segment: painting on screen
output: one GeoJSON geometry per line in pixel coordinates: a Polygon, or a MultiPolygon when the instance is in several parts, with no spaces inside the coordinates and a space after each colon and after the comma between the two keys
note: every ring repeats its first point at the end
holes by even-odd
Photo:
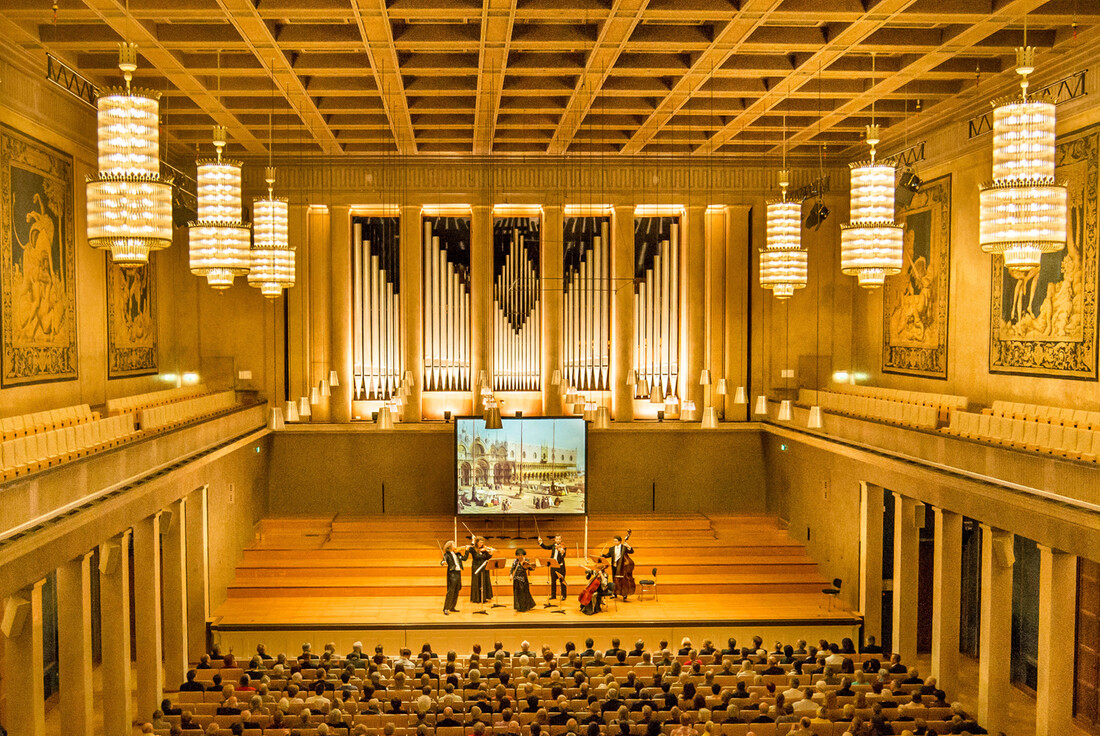
{"type": "Polygon", "coordinates": [[[107,366],[109,379],[153,374],[157,372],[158,340],[156,300],[155,261],[153,253],[147,265],[135,268],[123,268],[113,263],[108,253],[106,257],[108,326],[107,331],[107,366]]]}
{"type": "Polygon", "coordinates": [[[583,514],[586,509],[586,425],[583,418],[503,418],[501,429],[488,430],[482,417],[457,419],[455,427],[456,509],[461,514],[583,514]]]}
{"type": "Polygon", "coordinates": [[[1040,266],[1018,279],[1005,268],[1001,256],[993,257],[991,320],[990,372],[1095,380],[1097,375],[1097,318],[1098,184],[1098,149],[1100,128],[1094,127],[1058,138],[1055,180],[1068,186],[1067,246],[1060,251],[1042,255],[1040,266]]]}
{"type": "Polygon", "coordinates": [[[898,209],[898,221],[904,225],[904,264],[901,274],[886,279],[884,289],[883,372],[910,374],[933,378],[946,378],[948,361],[948,325],[951,234],[951,178],[946,176],[925,183],[907,207],[898,209]]]}
{"type": "Polygon", "coordinates": [[[2,332],[2,385],[7,386],[72,379],[77,376],[77,349],[74,227],[73,158],[15,130],[5,127],[0,128],[0,293],[2,332]]]}

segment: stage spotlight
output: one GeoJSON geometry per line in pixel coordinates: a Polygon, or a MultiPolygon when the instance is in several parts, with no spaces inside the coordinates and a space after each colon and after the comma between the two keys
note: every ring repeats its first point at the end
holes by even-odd
{"type": "Polygon", "coordinates": [[[830,210],[822,201],[817,200],[804,220],[803,225],[806,229],[815,230],[830,216],[830,210]]]}
{"type": "Polygon", "coordinates": [[[911,204],[915,194],[920,191],[923,182],[912,170],[906,170],[901,176],[895,194],[895,203],[897,207],[906,207],[911,204]]]}

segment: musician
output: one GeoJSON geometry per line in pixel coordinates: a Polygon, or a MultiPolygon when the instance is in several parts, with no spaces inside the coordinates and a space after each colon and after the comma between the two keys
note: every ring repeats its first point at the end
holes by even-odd
{"type": "Polygon", "coordinates": [[[612,586],[607,573],[608,566],[606,562],[600,561],[592,568],[586,571],[586,578],[589,582],[581,596],[582,601],[587,598],[587,602],[581,602],[581,612],[587,615],[593,615],[601,611],[604,597],[612,592],[612,586]]]}
{"type": "Polygon", "coordinates": [[[551,593],[550,600],[554,600],[557,596],[557,588],[560,581],[561,589],[561,600],[566,600],[567,594],[565,576],[565,563],[566,549],[562,541],[561,535],[555,535],[551,543],[545,543],[540,535],[538,539],[539,544],[542,549],[551,550],[551,559],[558,563],[558,567],[551,569],[551,593]]]}
{"type": "Polygon", "coordinates": [[[463,562],[469,558],[470,551],[468,547],[460,554],[457,549],[454,542],[449,540],[444,547],[443,559],[440,564],[447,566],[447,592],[443,610],[444,614],[448,616],[450,612],[458,612],[455,607],[461,589],[463,562]]]}
{"type": "Polygon", "coordinates": [[[626,563],[629,555],[634,554],[634,549],[627,543],[631,533],[629,529],[625,539],[617,534],[614,538],[615,543],[602,555],[611,561],[610,574],[613,580],[615,596],[621,596],[625,603],[629,594],[633,592],[634,585],[632,575],[632,563],[628,572],[626,563]]]}
{"type": "Polygon", "coordinates": [[[476,537],[472,546],[468,551],[471,561],[472,570],[470,602],[482,604],[492,602],[493,594],[489,571],[487,567],[489,560],[495,552],[495,549],[486,545],[484,538],[476,537]]]}
{"type": "Polygon", "coordinates": [[[510,573],[513,584],[513,604],[516,611],[523,612],[530,610],[536,606],[535,602],[531,595],[528,573],[536,567],[535,563],[528,561],[523,547],[515,550],[515,559],[512,564],[510,573]]]}

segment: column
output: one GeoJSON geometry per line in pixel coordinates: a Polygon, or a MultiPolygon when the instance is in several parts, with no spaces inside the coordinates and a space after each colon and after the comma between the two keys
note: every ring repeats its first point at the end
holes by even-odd
{"type": "Polygon", "coordinates": [[[4,654],[0,671],[0,690],[4,694],[5,708],[4,724],[11,736],[45,736],[45,724],[41,593],[42,581],[9,596],[5,603],[4,614],[5,624],[14,623],[4,642],[4,654]]]}
{"type": "Polygon", "coordinates": [[[978,722],[992,733],[1006,731],[1011,692],[1010,675],[1012,596],[1012,570],[1014,559],[1012,534],[983,524],[981,528],[982,536],[978,703],[978,722]]]}
{"type": "Polygon", "coordinates": [[[549,416],[561,415],[562,410],[561,385],[551,385],[553,371],[561,369],[562,327],[563,260],[563,213],[561,205],[545,205],[543,211],[541,260],[541,297],[543,321],[542,332],[542,374],[541,378],[543,414],[549,416]]]}
{"type": "Polygon", "coordinates": [[[93,689],[92,682],[92,645],[91,552],[64,564],[57,569],[57,606],[58,658],[61,718],[67,734],[74,736],[89,736],[93,733],[92,718],[93,689]]]}
{"type": "Polygon", "coordinates": [[[883,540],[883,518],[884,508],[882,487],[865,481],[860,481],[860,595],[859,606],[864,618],[864,634],[881,640],[882,628],[881,604],[883,583],[882,570],[883,540]]]}
{"type": "Polygon", "coordinates": [[[479,392],[481,388],[478,382],[480,371],[485,370],[488,384],[492,387],[492,346],[493,342],[492,323],[492,213],[487,205],[477,205],[472,208],[471,219],[470,269],[471,353],[471,386],[473,393],[474,414],[481,414],[484,410],[479,392]]]}
{"type": "Polygon", "coordinates": [[[186,498],[186,512],[184,516],[185,549],[187,549],[185,578],[186,584],[186,637],[188,661],[197,661],[206,650],[206,621],[208,614],[208,555],[206,527],[207,509],[207,488],[204,486],[191,492],[186,498]]]}
{"type": "Polygon", "coordinates": [[[423,232],[420,207],[407,205],[401,207],[400,234],[400,261],[401,267],[400,282],[404,312],[403,317],[406,350],[405,359],[406,370],[413,373],[413,383],[405,405],[403,422],[419,422],[422,417],[423,356],[422,333],[422,311],[423,299],[422,288],[423,232]]]}
{"type": "Polygon", "coordinates": [[[125,533],[101,545],[99,570],[100,580],[102,705],[105,734],[129,734],[132,728],[132,715],[130,686],[131,676],[129,551],[130,532],[125,533]]]}
{"type": "Polygon", "coordinates": [[[303,205],[290,205],[288,211],[290,236],[299,238],[296,253],[296,286],[284,292],[287,308],[286,338],[288,347],[286,358],[288,363],[289,379],[286,389],[287,398],[296,402],[302,395],[308,398],[309,354],[309,330],[308,283],[309,249],[306,245],[313,236],[316,225],[320,220],[316,210],[309,209],[303,205]]]}
{"type": "MultiPolygon", "coordinates": [[[[306,372],[305,396],[312,396],[312,388],[319,388],[319,380],[328,378],[328,356],[330,340],[330,262],[329,253],[334,225],[339,228],[332,216],[333,212],[328,207],[311,207],[309,211],[309,234],[308,263],[305,295],[308,306],[304,329],[309,336],[306,372]]],[[[312,422],[328,422],[330,418],[330,402],[328,397],[320,397],[320,402],[311,406],[312,422]]],[[[342,207],[346,219],[347,209],[342,207]]]]}
{"type": "Polygon", "coordinates": [[[187,585],[186,517],[188,512],[183,500],[174,502],[162,516],[162,582],[164,675],[169,687],[174,688],[184,681],[188,667],[187,622],[187,608],[186,603],[187,585]]]}
{"type": "Polygon", "coordinates": [[[133,528],[134,572],[134,612],[137,673],[137,720],[148,720],[159,706],[162,698],[163,686],[160,523],[159,513],[139,521],[133,528]]]}
{"type": "Polygon", "coordinates": [[[1036,736],[1060,736],[1072,732],[1075,644],[1074,640],[1077,566],[1077,557],[1039,544],[1040,558],[1038,667],[1038,677],[1036,695],[1036,736]]]}
{"type": "MultiPolygon", "coordinates": [[[[717,380],[725,377],[724,364],[724,352],[726,322],[725,305],[726,276],[725,272],[727,209],[723,207],[707,208],[705,280],[706,278],[706,359],[704,367],[711,371],[712,384],[709,388],[710,396],[710,406],[716,407],[720,417],[725,414],[725,397],[716,394],[717,380]]],[[[728,387],[729,392],[734,391],[735,387],[728,387]]]]}
{"type": "Polygon", "coordinates": [[[934,508],[934,552],[931,675],[936,678],[938,686],[951,696],[958,692],[958,676],[960,636],[962,521],[962,515],[939,508],[934,508]]]}
{"type": "Polygon", "coordinates": [[[903,663],[910,665],[916,658],[918,573],[919,569],[919,553],[918,514],[922,522],[924,507],[913,499],[895,493],[894,540],[893,614],[892,649],[901,655],[903,663]]]}
{"type": "MultiPolygon", "coordinates": [[[[330,247],[330,306],[329,313],[330,335],[330,352],[329,369],[337,372],[339,384],[330,388],[330,420],[336,423],[348,423],[351,419],[351,402],[353,393],[352,360],[352,296],[350,208],[342,205],[331,208],[330,247]]],[[[326,370],[322,377],[327,381],[330,373],[326,370]]]]}
{"type": "Polygon", "coordinates": [[[737,387],[744,386],[749,393],[747,398],[751,403],[754,386],[750,386],[749,377],[750,373],[748,345],[749,325],[749,281],[753,272],[751,268],[751,255],[753,251],[751,219],[752,211],[750,205],[729,206],[727,224],[725,274],[726,351],[724,375],[727,379],[729,395],[725,397],[726,420],[745,421],[748,417],[749,404],[734,404],[733,399],[737,387]]]}
{"type": "Polygon", "coordinates": [[[634,293],[632,284],[634,276],[634,225],[633,202],[620,202],[615,205],[612,217],[612,287],[614,291],[612,329],[612,361],[611,370],[613,418],[617,421],[632,421],[634,388],[627,380],[633,367],[634,345],[634,293]]]}
{"type": "Polygon", "coordinates": [[[706,206],[692,206],[686,209],[686,238],[681,248],[681,301],[685,318],[681,320],[682,363],[685,367],[681,374],[682,399],[694,401],[697,410],[695,417],[701,417],[703,406],[703,388],[699,382],[706,351],[706,286],[705,275],[706,231],[706,206]]]}

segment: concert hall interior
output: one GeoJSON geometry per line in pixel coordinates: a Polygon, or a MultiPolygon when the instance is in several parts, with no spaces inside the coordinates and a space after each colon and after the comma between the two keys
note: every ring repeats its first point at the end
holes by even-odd
{"type": "Polygon", "coordinates": [[[875,736],[888,733],[1100,734],[1100,390],[1097,355],[1100,246],[1100,2],[1093,0],[0,0],[0,736],[485,736],[875,736]]]}

